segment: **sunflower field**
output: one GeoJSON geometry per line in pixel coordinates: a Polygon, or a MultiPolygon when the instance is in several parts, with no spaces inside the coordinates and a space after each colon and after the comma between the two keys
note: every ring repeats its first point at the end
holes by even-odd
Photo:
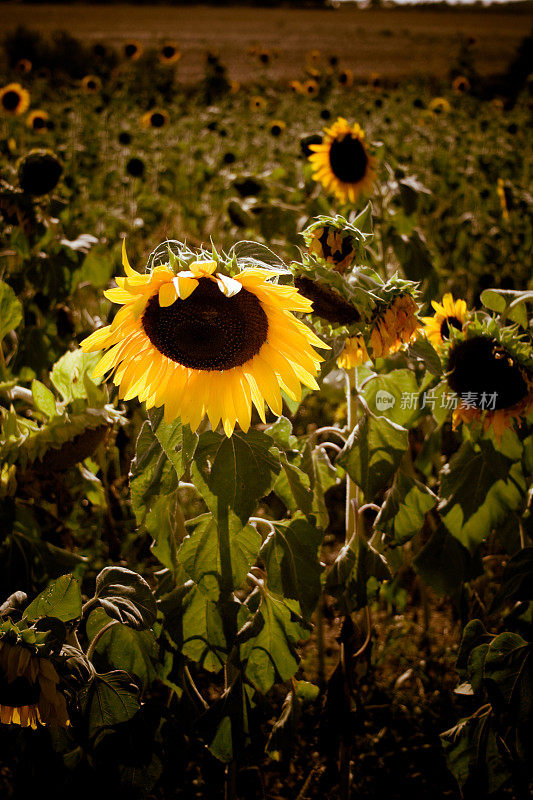
{"type": "Polygon", "coordinates": [[[200,798],[299,800],[314,798],[530,798],[533,785],[533,546],[532,160],[533,68],[528,39],[496,82],[477,75],[469,41],[458,43],[446,82],[425,76],[394,84],[375,74],[363,83],[333,54],[310,50],[298,74],[270,81],[267,67],[276,54],[259,45],[250,48],[247,85],[233,81],[218,53],[206,52],[204,78],[195,85],[180,83],[180,42],[168,40],[148,50],[139,42],[88,45],[60,32],[50,41],[25,28],[4,39],[0,86],[0,795],[7,800],[49,791],[57,797],[200,798]]]}

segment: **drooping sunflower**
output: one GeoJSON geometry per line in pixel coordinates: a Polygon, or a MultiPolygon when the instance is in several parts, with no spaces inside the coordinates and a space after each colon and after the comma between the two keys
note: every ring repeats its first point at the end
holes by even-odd
{"type": "Polygon", "coordinates": [[[267,105],[267,103],[264,97],[257,95],[251,97],[249,101],[249,106],[250,110],[255,112],[257,111],[261,111],[265,109],[267,105]]]}
{"type": "Polygon", "coordinates": [[[0,722],[4,724],[15,724],[36,729],[39,723],[43,725],[55,725],[65,727],[69,725],[69,721],[65,698],[58,689],[59,677],[53,663],[48,657],[40,656],[35,648],[31,649],[19,640],[9,642],[5,635],[0,642],[0,722]]]}
{"type": "Polygon", "coordinates": [[[94,75],[86,75],[81,81],[81,87],[84,92],[88,94],[97,94],[101,90],[102,86],[101,80],[98,76],[94,75]]]}
{"type": "Polygon", "coordinates": [[[533,410],[533,364],[530,351],[520,341],[514,340],[510,332],[502,331],[503,335],[496,335],[493,330],[472,330],[468,336],[452,341],[449,347],[446,367],[448,384],[460,401],[453,413],[453,427],[457,428],[460,423],[482,425],[484,430],[492,429],[499,440],[507,428],[512,428],[516,422],[520,425],[533,410]]]}
{"type": "Polygon", "coordinates": [[[369,360],[369,357],[363,336],[358,335],[354,337],[350,337],[345,340],[344,349],[338,357],[337,362],[338,367],[349,370],[364,363],[369,360]]]}
{"type": "Polygon", "coordinates": [[[465,301],[461,299],[454,301],[452,293],[446,293],[443,297],[442,304],[432,300],[431,304],[436,313],[433,317],[421,317],[421,320],[424,324],[424,330],[427,337],[434,346],[438,346],[442,345],[444,341],[450,339],[450,327],[462,331],[469,312],[465,301]]]}
{"type": "Polygon", "coordinates": [[[132,270],[123,245],[123,263],[127,278],[117,278],[118,287],[104,292],[107,298],[123,305],[111,325],[98,330],[80,344],[85,352],[110,348],[97,365],[94,376],[115,370],[113,382],[120,387],[120,396],[127,400],[137,396],[148,408],[164,405],[165,420],[170,421],[178,416],[195,431],[206,413],[214,429],[221,420],[226,436],[231,435],[237,422],[245,432],[249,429],[253,404],[264,422],[266,401],[276,415],[282,412],[281,389],[291,398],[301,397],[301,383],[317,389],[315,377],[321,358],[312,347],[327,348],[310,329],[293,315],[291,311],[308,312],[312,305],[292,287],[270,283],[274,273],[262,268],[244,269],[233,277],[218,271],[221,264],[202,253],[200,260],[174,258],[180,271],[174,272],[169,263],[157,266],[147,275],[132,270]]]}
{"type": "Polygon", "coordinates": [[[374,167],[375,161],[364,141],[364,132],[358,124],[350,125],[346,119],[339,117],[331,127],[325,128],[322,143],[310,146],[312,153],[309,159],[314,169],[313,178],[321,182],[326,189],[330,189],[340,201],[355,203],[359,195],[371,190],[375,177],[374,167]]]}
{"type": "Polygon", "coordinates": [[[419,318],[417,317],[418,305],[410,294],[406,292],[396,296],[386,308],[379,310],[372,322],[372,327],[370,337],[373,358],[385,357],[398,351],[404,345],[416,338],[420,324],[419,318]]]}
{"type": "Polygon", "coordinates": [[[163,109],[152,109],[141,116],[141,126],[147,129],[152,128],[158,129],[167,125],[170,120],[168,113],[163,109]]]}
{"type": "Polygon", "coordinates": [[[38,131],[42,131],[48,127],[49,115],[46,111],[42,110],[34,110],[27,116],[26,120],[26,124],[31,130],[38,131]]]}
{"type": "Polygon", "coordinates": [[[179,48],[179,44],[175,41],[166,41],[161,46],[158,52],[158,59],[161,64],[166,65],[171,65],[177,63],[181,58],[181,52],[179,48]]]}
{"type": "Polygon", "coordinates": [[[275,138],[280,137],[283,132],[286,128],[286,123],[282,120],[275,119],[271,122],[269,129],[271,135],[275,138]]]}
{"type": "Polygon", "coordinates": [[[456,93],[462,94],[467,92],[471,89],[469,79],[462,75],[458,75],[452,82],[452,87],[456,93]]]}
{"type": "Polygon", "coordinates": [[[133,39],[124,43],[122,47],[122,51],[124,58],[130,61],[134,62],[138,60],[141,56],[143,51],[143,47],[142,43],[138,40],[133,39]]]}
{"type": "Polygon", "coordinates": [[[428,108],[431,113],[435,115],[439,115],[447,113],[451,111],[451,106],[449,102],[446,98],[440,97],[435,97],[429,102],[428,108]]]}
{"type": "Polygon", "coordinates": [[[351,266],[355,259],[356,253],[354,242],[349,223],[338,215],[336,218],[318,218],[317,222],[308,227],[302,234],[308,245],[309,253],[331,265],[338,272],[343,273],[351,266]]]}
{"type": "Polygon", "coordinates": [[[28,108],[30,104],[30,93],[18,83],[10,83],[0,89],[0,107],[5,114],[12,116],[16,116],[25,112],[28,108]]]}

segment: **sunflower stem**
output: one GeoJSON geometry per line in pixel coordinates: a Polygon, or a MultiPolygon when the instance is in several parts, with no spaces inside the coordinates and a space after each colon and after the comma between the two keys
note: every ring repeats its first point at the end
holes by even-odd
{"type": "MultiPolygon", "coordinates": [[[[345,522],[345,542],[348,543],[351,539],[355,531],[358,501],[358,488],[347,473],[346,478],[346,499],[345,522]]],[[[357,411],[356,369],[356,368],[346,370],[346,389],[347,411],[347,419],[348,431],[350,435],[355,426],[357,411]]]]}

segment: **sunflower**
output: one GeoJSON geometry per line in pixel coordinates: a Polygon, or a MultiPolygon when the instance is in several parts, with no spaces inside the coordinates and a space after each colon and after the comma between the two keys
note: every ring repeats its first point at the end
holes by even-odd
{"type": "Polygon", "coordinates": [[[160,48],[158,54],[158,59],[161,64],[166,65],[171,65],[177,63],[181,58],[181,52],[178,43],[174,41],[166,41],[160,48]]]}
{"type": "Polygon", "coordinates": [[[19,161],[17,172],[19,185],[26,194],[38,197],[50,193],[56,186],[64,169],[61,162],[53,151],[44,149],[33,149],[19,161]]]}
{"type": "Polygon", "coordinates": [[[330,225],[325,224],[312,229],[310,235],[309,252],[314,255],[330,264],[334,265],[335,270],[342,273],[347,270],[354,260],[356,254],[354,248],[351,235],[343,235],[342,230],[330,225]]]}
{"type": "Polygon", "coordinates": [[[165,110],[159,109],[154,109],[142,115],[141,120],[141,124],[145,129],[154,128],[158,129],[166,126],[169,122],[169,115],[165,110]]]}
{"type": "Polygon", "coordinates": [[[434,97],[430,102],[428,106],[429,111],[435,115],[439,115],[444,113],[448,113],[451,109],[451,105],[447,99],[442,97],[434,97]]]}
{"type": "Polygon", "coordinates": [[[306,64],[309,65],[315,66],[321,63],[322,59],[322,52],[318,49],[312,49],[306,53],[306,64]]]}
{"type": "Polygon", "coordinates": [[[263,111],[266,107],[267,103],[264,97],[257,95],[250,98],[249,104],[250,110],[255,111],[263,111]]]}
{"type": "Polygon", "coordinates": [[[465,76],[459,75],[452,82],[452,87],[456,93],[462,94],[468,92],[471,87],[469,80],[465,76]]]}
{"type": "Polygon", "coordinates": [[[303,94],[309,97],[316,97],[318,93],[320,88],[318,83],[315,79],[311,79],[306,81],[302,84],[302,94],[303,94]]]}
{"type": "Polygon", "coordinates": [[[132,39],[124,43],[122,50],[123,56],[128,60],[133,62],[138,60],[141,56],[143,51],[143,47],[141,42],[137,40],[132,39]]]}
{"type": "Polygon", "coordinates": [[[345,69],[340,72],[337,77],[337,81],[339,85],[345,88],[349,88],[353,86],[354,80],[354,75],[353,71],[349,69],[345,69]]]}
{"type": "Polygon", "coordinates": [[[298,80],[294,80],[289,83],[289,87],[291,91],[295,94],[302,94],[303,92],[302,83],[298,80]]]}
{"type": "Polygon", "coordinates": [[[278,416],[282,411],[281,389],[292,399],[301,397],[301,383],[318,389],[315,376],[322,358],[311,347],[327,348],[310,329],[293,315],[291,311],[308,312],[312,304],[291,287],[271,283],[272,271],[260,268],[244,269],[232,278],[218,270],[220,264],[213,260],[176,260],[181,269],[176,274],[169,264],[155,266],[151,273],[143,275],[131,269],[123,244],[123,263],[127,278],[117,278],[118,287],[104,292],[107,298],[122,305],[112,324],[93,333],[81,345],[85,352],[110,348],[97,365],[93,377],[115,369],[114,384],[120,387],[120,396],[127,400],[137,395],[149,408],[164,405],[165,420],[169,422],[178,416],[195,431],[206,413],[214,429],[221,420],[226,435],[231,436],[236,423],[246,432],[250,426],[252,402],[265,422],[264,400],[278,416]]]}
{"type": "Polygon", "coordinates": [[[387,308],[380,310],[372,321],[372,327],[370,338],[373,358],[385,357],[398,351],[403,344],[407,344],[415,338],[420,325],[417,315],[418,307],[412,296],[408,292],[396,296],[387,308]]]}
{"type": "Polygon", "coordinates": [[[453,424],[454,430],[461,423],[482,425],[484,430],[492,429],[499,440],[506,429],[514,426],[515,420],[519,424],[533,411],[533,375],[530,358],[528,364],[514,349],[510,340],[497,337],[488,332],[475,332],[470,337],[453,341],[448,351],[447,368],[448,385],[461,401],[453,413],[453,424]]]}
{"type": "Polygon", "coordinates": [[[376,90],[380,88],[381,88],[382,82],[380,73],[376,72],[371,72],[370,74],[369,81],[371,86],[376,90]]]}
{"type": "Polygon", "coordinates": [[[364,363],[369,360],[369,357],[363,336],[358,335],[354,337],[350,337],[345,340],[344,348],[337,360],[338,367],[349,370],[364,363]]]}
{"type": "Polygon", "coordinates": [[[341,202],[355,203],[359,195],[371,189],[375,178],[374,167],[375,159],[370,155],[364,140],[364,132],[358,124],[349,125],[346,119],[339,117],[331,127],[324,129],[323,143],[309,146],[313,153],[309,158],[314,168],[314,179],[321,182],[326,189],[330,189],[341,202]]]}
{"type": "Polygon", "coordinates": [[[424,323],[424,330],[427,337],[434,346],[442,345],[444,340],[450,339],[450,327],[462,332],[464,323],[468,316],[468,312],[466,302],[461,299],[454,301],[451,293],[446,293],[443,298],[442,305],[433,300],[431,304],[436,313],[433,317],[421,317],[421,321],[424,323]]]}
{"type": "Polygon", "coordinates": [[[29,59],[23,58],[16,62],[15,68],[19,74],[24,75],[29,74],[32,69],[32,63],[29,59]]]}
{"type": "Polygon", "coordinates": [[[81,87],[85,93],[90,94],[96,94],[100,91],[102,87],[102,83],[99,77],[95,75],[86,75],[81,81],[81,87]]]}
{"type": "Polygon", "coordinates": [[[13,116],[22,114],[28,109],[30,102],[30,93],[18,83],[11,83],[0,89],[0,107],[4,113],[13,116]]]}
{"type": "Polygon", "coordinates": [[[269,65],[272,59],[272,53],[269,49],[265,48],[261,48],[256,51],[255,55],[260,64],[267,66],[269,65]]]}
{"type": "Polygon", "coordinates": [[[12,643],[4,636],[0,643],[0,722],[4,724],[15,724],[36,729],[39,723],[43,725],[51,724],[65,727],[69,725],[68,715],[65,698],[58,690],[59,677],[50,658],[40,656],[17,640],[12,643]]]}
{"type": "Polygon", "coordinates": [[[282,120],[275,119],[271,122],[269,130],[271,135],[276,138],[280,136],[286,128],[286,123],[282,120]]]}
{"type": "Polygon", "coordinates": [[[49,119],[49,115],[46,111],[40,110],[34,110],[27,116],[26,121],[26,125],[32,130],[37,131],[41,131],[47,128],[47,124],[49,119]]]}

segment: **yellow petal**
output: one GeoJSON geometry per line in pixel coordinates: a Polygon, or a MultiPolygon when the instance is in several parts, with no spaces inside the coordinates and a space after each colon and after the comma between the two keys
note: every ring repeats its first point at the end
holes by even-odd
{"type": "Polygon", "coordinates": [[[173,282],[177,289],[177,292],[180,299],[185,299],[191,295],[198,285],[198,281],[196,278],[184,277],[183,278],[179,273],[173,282]]]}
{"type": "Polygon", "coordinates": [[[177,294],[176,288],[173,282],[169,282],[161,285],[158,295],[160,307],[167,307],[173,304],[176,300],[178,295],[177,294]]]}

